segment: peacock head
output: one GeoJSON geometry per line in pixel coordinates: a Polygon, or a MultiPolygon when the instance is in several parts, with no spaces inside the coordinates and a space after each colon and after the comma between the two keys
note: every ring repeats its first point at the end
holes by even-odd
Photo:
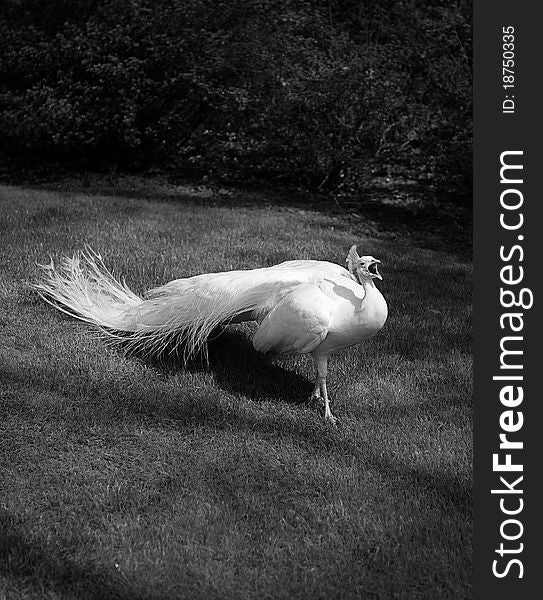
{"type": "Polygon", "coordinates": [[[382,277],[378,270],[377,265],[382,262],[372,256],[359,256],[356,249],[356,245],[353,245],[350,249],[346,261],[350,272],[353,276],[357,276],[361,283],[364,280],[369,280],[376,279],[382,280],[382,277]]]}

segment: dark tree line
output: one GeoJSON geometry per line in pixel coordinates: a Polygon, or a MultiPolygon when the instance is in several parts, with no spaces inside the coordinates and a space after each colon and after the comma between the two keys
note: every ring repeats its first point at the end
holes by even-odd
{"type": "Polygon", "coordinates": [[[261,180],[324,190],[354,191],[377,172],[403,175],[462,190],[471,186],[471,5],[470,1],[359,0],[0,0],[0,155],[3,161],[24,161],[27,165],[50,160],[89,169],[110,166],[139,170],[155,166],[230,181],[261,180]]]}

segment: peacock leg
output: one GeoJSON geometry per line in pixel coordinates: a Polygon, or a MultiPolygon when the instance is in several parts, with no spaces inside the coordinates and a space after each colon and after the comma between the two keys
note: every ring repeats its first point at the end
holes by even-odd
{"type": "Polygon", "coordinates": [[[324,417],[326,421],[330,421],[334,426],[337,421],[336,417],[332,415],[329,404],[329,400],[327,392],[326,379],[322,378],[320,382],[321,388],[321,393],[324,400],[325,412],[324,417]]]}
{"type": "Polygon", "coordinates": [[[320,396],[324,402],[324,406],[325,412],[324,416],[325,420],[330,422],[335,425],[337,420],[332,414],[330,408],[328,395],[327,390],[326,382],[327,370],[327,366],[328,358],[316,358],[318,377],[317,381],[319,388],[320,396]]]}

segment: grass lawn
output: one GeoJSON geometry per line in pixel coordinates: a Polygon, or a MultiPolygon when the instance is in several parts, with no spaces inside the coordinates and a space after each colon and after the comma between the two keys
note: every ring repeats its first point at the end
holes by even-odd
{"type": "Polygon", "coordinates": [[[424,236],[383,230],[364,216],[346,218],[322,210],[293,208],[267,201],[235,203],[214,192],[147,186],[143,189],[36,189],[0,186],[0,598],[13,599],[334,599],[461,599],[471,597],[471,263],[459,253],[424,244],[424,236]],[[294,258],[313,258],[342,263],[351,244],[383,261],[380,287],[390,306],[389,320],[376,338],[331,359],[329,389],[338,426],[334,429],[307,403],[314,371],[309,357],[266,357],[251,349],[252,324],[238,325],[210,344],[210,366],[195,362],[185,369],[174,359],[160,361],[122,354],[87,327],[44,304],[27,285],[39,276],[37,265],[90,244],[136,293],[178,277],[220,270],[265,266],[294,258]]]}

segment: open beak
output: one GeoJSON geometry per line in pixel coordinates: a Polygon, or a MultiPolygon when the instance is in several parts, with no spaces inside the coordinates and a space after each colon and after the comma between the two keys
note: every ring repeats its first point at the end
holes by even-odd
{"type": "Polygon", "coordinates": [[[368,271],[377,278],[381,280],[382,280],[382,277],[378,270],[377,264],[381,263],[381,261],[376,259],[375,261],[371,263],[368,267],[368,271]]]}

